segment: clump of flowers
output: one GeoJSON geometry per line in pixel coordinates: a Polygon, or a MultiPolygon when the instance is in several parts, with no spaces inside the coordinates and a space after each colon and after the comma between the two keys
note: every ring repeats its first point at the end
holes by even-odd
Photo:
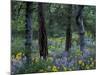
{"type": "Polygon", "coordinates": [[[20,52],[16,54],[16,59],[19,60],[22,58],[22,53],[20,52]]]}
{"type": "Polygon", "coordinates": [[[59,69],[55,66],[53,66],[52,69],[53,72],[57,72],[58,70],[59,69]]]}
{"type": "Polygon", "coordinates": [[[81,64],[84,62],[81,60],[79,60],[78,63],[81,64]]]}

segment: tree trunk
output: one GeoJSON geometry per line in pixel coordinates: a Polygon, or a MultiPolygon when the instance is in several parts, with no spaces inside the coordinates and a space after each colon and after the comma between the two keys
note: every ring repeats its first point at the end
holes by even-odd
{"type": "Polygon", "coordinates": [[[84,6],[82,5],[81,5],[77,6],[77,8],[78,12],[77,10],[76,21],[76,23],[78,27],[80,39],[80,50],[82,50],[83,51],[85,46],[84,35],[85,32],[83,22],[83,10],[84,6]]]}
{"type": "Polygon", "coordinates": [[[26,32],[25,40],[26,38],[25,45],[25,54],[27,58],[27,61],[28,63],[31,62],[31,58],[32,44],[32,2],[27,2],[26,5],[26,18],[25,23],[26,21],[25,28],[25,34],[26,32]]]}
{"type": "Polygon", "coordinates": [[[72,36],[71,29],[71,22],[72,10],[72,5],[69,5],[68,8],[67,13],[68,11],[67,23],[66,28],[67,26],[66,33],[66,38],[65,51],[69,51],[69,50],[71,47],[71,40],[72,36]]]}
{"type": "Polygon", "coordinates": [[[47,40],[47,37],[45,25],[45,21],[43,13],[43,4],[42,3],[38,3],[38,12],[39,26],[39,45],[40,57],[43,57],[43,59],[46,59],[48,54],[47,40]]]}

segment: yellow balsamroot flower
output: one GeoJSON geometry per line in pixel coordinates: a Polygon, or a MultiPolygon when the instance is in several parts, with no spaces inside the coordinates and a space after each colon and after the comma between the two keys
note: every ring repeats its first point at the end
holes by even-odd
{"type": "Polygon", "coordinates": [[[22,53],[20,52],[16,54],[16,59],[19,60],[21,59],[22,55],[22,53]]]}
{"type": "Polygon", "coordinates": [[[56,66],[53,66],[52,69],[53,72],[57,72],[58,70],[56,66]]]}
{"type": "Polygon", "coordinates": [[[81,64],[84,62],[81,60],[79,60],[78,63],[81,64]]]}

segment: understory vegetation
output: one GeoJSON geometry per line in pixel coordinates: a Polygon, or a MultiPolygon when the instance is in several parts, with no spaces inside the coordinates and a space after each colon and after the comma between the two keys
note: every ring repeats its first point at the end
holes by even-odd
{"type": "Polygon", "coordinates": [[[16,65],[19,66],[17,73],[19,74],[22,73],[37,73],[52,72],[67,71],[82,70],[86,70],[95,69],[96,67],[96,60],[95,55],[96,57],[95,46],[96,42],[95,41],[91,36],[86,34],[86,42],[85,40],[86,46],[84,54],[79,48],[78,40],[78,36],[77,34],[73,34],[72,41],[72,46],[69,52],[68,53],[64,50],[65,46],[65,39],[64,37],[54,38],[49,38],[48,41],[48,49],[49,53],[48,57],[46,61],[42,59],[40,59],[38,45],[38,40],[33,40],[32,57],[32,63],[30,65],[24,64],[26,59],[24,56],[23,58],[24,54],[24,50],[25,50],[23,45],[24,41],[23,38],[19,37],[14,41],[13,42],[12,50],[13,48],[12,55],[12,60],[13,60],[17,59],[16,60],[15,62],[19,63],[16,65]],[[24,65],[21,69],[20,67],[23,63],[24,65]],[[24,59],[24,63],[23,61],[24,59]]]}

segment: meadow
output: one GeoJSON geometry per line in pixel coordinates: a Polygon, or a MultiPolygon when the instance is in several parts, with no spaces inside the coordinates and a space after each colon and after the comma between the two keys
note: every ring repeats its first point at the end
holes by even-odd
{"type": "Polygon", "coordinates": [[[25,64],[25,61],[26,59],[24,55],[24,44],[25,40],[21,37],[17,37],[12,43],[12,60],[14,60],[13,65],[15,62],[15,65],[11,68],[15,68],[12,70],[16,70],[17,69],[17,73],[19,74],[24,73],[38,73],[51,72],[68,71],[82,70],[86,70],[95,69],[96,67],[96,57],[95,59],[96,54],[95,49],[96,51],[95,43],[96,45],[95,38],[93,40],[93,36],[92,38],[91,34],[86,33],[85,38],[86,36],[85,41],[86,46],[85,48],[85,52],[83,52],[79,49],[79,45],[78,42],[79,44],[78,38],[79,38],[77,34],[73,33],[72,41],[72,43],[73,41],[72,46],[69,52],[67,52],[64,50],[65,46],[65,37],[61,37],[51,38],[48,39],[48,49],[49,53],[48,57],[46,61],[42,59],[40,59],[38,45],[38,40],[33,40],[32,55],[32,59],[33,59],[31,64],[29,65],[25,64]],[[13,67],[16,66],[18,67],[16,68],[13,67]],[[21,67],[22,66],[24,67],[21,67]]]}

